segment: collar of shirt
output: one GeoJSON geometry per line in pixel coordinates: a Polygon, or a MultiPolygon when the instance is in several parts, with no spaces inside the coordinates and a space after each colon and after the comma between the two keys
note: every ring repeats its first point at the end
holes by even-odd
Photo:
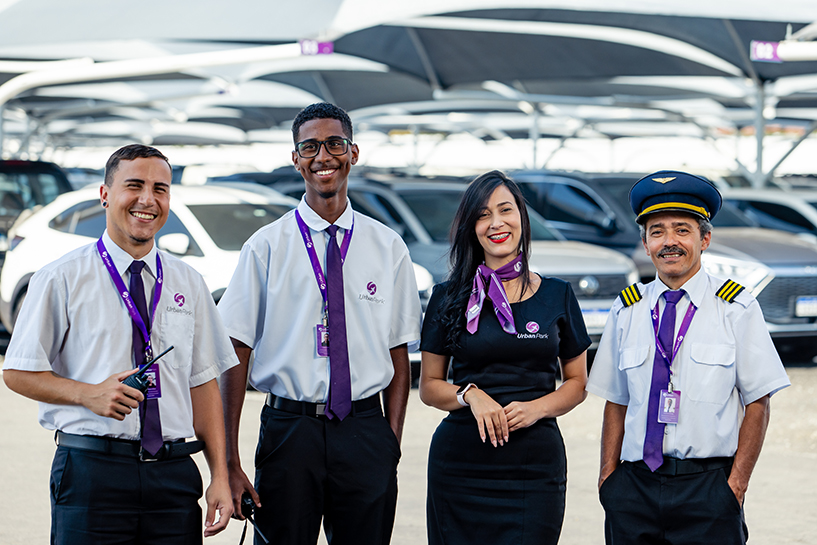
{"type": "MultiPolygon", "coordinates": [[[[707,283],[707,275],[702,266],[699,271],[682,286],[678,289],[683,289],[686,293],[685,298],[689,298],[696,307],[700,309],[706,295],[707,283]]],[[[671,289],[664,284],[656,274],[655,285],[655,289],[650,293],[649,300],[649,309],[655,308],[660,297],[664,292],[671,289]]]]}
{"type": "MultiPolygon", "coordinates": [[[[135,259],[127,252],[116,244],[110,237],[106,229],[102,236],[103,242],[111,258],[118,273],[122,276],[126,273],[131,264],[135,259]]],[[[155,242],[150,251],[141,260],[145,262],[146,266],[144,270],[148,271],[152,277],[156,277],[155,264],[158,253],[155,242]]]]}
{"type": "MultiPolygon", "coordinates": [[[[303,220],[311,230],[320,232],[325,230],[331,224],[316,213],[307,203],[304,196],[298,206],[297,209],[303,220]]],[[[353,219],[353,212],[350,201],[347,196],[346,207],[344,211],[334,224],[346,232],[351,228],[353,219]]]]}

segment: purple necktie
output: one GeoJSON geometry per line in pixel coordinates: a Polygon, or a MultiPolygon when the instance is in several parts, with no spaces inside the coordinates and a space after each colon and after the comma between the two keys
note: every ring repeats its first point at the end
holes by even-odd
{"type": "MultiPolygon", "coordinates": [[[[159,410],[158,399],[145,399],[140,406],[140,416],[142,423],[141,439],[142,447],[153,456],[162,448],[163,440],[159,410]]],[[[130,275],[129,288],[131,297],[141,316],[148,331],[150,331],[150,323],[145,295],[145,290],[141,274],[145,265],[144,261],[133,261],[129,268],[130,275]]],[[[139,367],[147,361],[145,351],[146,346],[141,332],[136,323],[132,321],[133,341],[133,350],[136,366],[139,367]]]]}
{"type": "MultiPolygon", "coordinates": [[[[660,399],[660,391],[667,388],[669,384],[669,367],[658,349],[656,347],[647,415],[646,435],[643,450],[643,460],[653,472],[663,464],[663,444],[665,424],[657,422],[660,399]]],[[[683,289],[676,291],[667,291],[663,293],[666,303],[665,308],[661,316],[658,339],[667,353],[672,355],[676,317],[676,305],[684,295],[683,289]]]]}
{"type": "Polygon", "coordinates": [[[326,277],[329,333],[330,389],[329,387],[327,418],[337,417],[342,421],[351,411],[352,404],[351,397],[351,382],[345,318],[345,308],[343,286],[343,275],[341,254],[336,235],[339,228],[335,225],[330,225],[326,230],[330,236],[327,252],[326,265],[327,272],[326,277]]]}

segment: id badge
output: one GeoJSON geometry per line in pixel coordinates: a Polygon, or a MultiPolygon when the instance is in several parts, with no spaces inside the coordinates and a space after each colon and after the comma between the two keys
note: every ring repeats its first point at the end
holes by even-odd
{"type": "Polygon", "coordinates": [[[316,327],[316,355],[319,357],[329,357],[329,329],[327,325],[318,324],[316,327]]]}
{"type": "Polygon", "coordinates": [[[660,395],[660,400],[658,418],[658,423],[669,424],[677,424],[680,410],[680,396],[681,392],[677,390],[670,391],[666,390],[661,390],[660,395]]]}
{"type": "Polygon", "coordinates": [[[158,363],[155,363],[146,371],[144,376],[148,381],[148,389],[145,395],[146,399],[156,399],[161,398],[160,368],[158,363]]]}

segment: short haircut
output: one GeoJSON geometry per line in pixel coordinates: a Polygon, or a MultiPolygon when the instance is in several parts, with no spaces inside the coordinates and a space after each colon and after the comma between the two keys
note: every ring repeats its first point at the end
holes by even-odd
{"type": "MultiPolygon", "coordinates": [[[[706,235],[712,231],[712,226],[711,222],[707,219],[699,216],[693,216],[696,220],[697,218],[702,241],[706,235]]],[[[647,221],[646,221],[638,223],[640,234],[642,239],[646,244],[646,225],[647,221]]]]}
{"type": "Polygon", "coordinates": [[[105,167],[104,182],[106,186],[111,186],[114,174],[118,169],[120,162],[124,160],[127,161],[134,160],[138,158],[151,158],[155,157],[164,160],[172,172],[172,168],[167,157],[154,147],[137,144],[131,144],[120,148],[113,153],[109,158],[105,167]]]}
{"type": "Polygon", "coordinates": [[[309,105],[299,112],[293,122],[292,127],[293,141],[297,144],[299,140],[299,131],[302,125],[307,122],[316,119],[335,119],[341,122],[345,135],[351,140],[353,140],[353,129],[351,120],[347,113],[341,108],[329,103],[323,102],[309,105]]]}

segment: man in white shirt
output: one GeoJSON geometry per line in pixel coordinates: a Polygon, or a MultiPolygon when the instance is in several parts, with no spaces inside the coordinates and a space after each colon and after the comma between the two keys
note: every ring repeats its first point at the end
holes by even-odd
{"type": "Polygon", "coordinates": [[[277,544],[316,544],[322,519],[330,545],[389,543],[396,504],[396,468],[400,455],[400,442],[410,382],[408,345],[419,341],[421,311],[412,265],[406,246],[395,232],[351,208],[346,193],[348,174],[358,158],[358,147],[352,141],[352,125],[345,111],[323,102],[305,108],[293,121],[293,162],[305,180],[306,193],[296,210],[260,230],[244,245],[236,272],[218,306],[241,363],[222,376],[230,480],[236,512],[242,495],[248,493],[256,503],[256,521],[262,533],[277,544]],[[242,470],[238,450],[238,426],[248,374],[251,385],[267,394],[255,463],[255,488],[242,470]],[[250,374],[249,362],[252,351],[255,357],[250,374]],[[386,415],[381,410],[381,392],[386,415]]]}
{"type": "Polygon", "coordinates": [[[51,472],[52,545],[122,543],[178,544],[202,542],[201,508],[202,482],[191,453],[204,450],[212,478],[206,493],[205,537],[224,530],[233,511],[226,465],[222,406],[216,377],[238,362],[202,276],[175,257],[157,250],[154,237],[168,219],[171,169],[166,157],[154,148],[132,144],[116,151],[108,161],[100,200],[106,211],[106,231],[99,241],[71,252],[34,274],[7,351],[3,377],[10,389],[39,402],[39,419],[44,428],[57,430],[57,448],[51,472]],[[143,392],[122,382],[139,367],[171,346],[175,348],[149,368],[150,386],[143,392]],[[200,441],[184,442],[194,434],[200,441]]]}
{"type": "Polygon", "coordinates": [[[599,484],[600,498],[606,512],[605,533],[607,545],[662,543],[674,545],[709,543],[744,544],[748,535],[742,507],[749,480],[761,449],[769,417],[771,395],[790,384],[768,332],[757,300],[734,281],[714,278],[701,268],[701,255],[712,239],[710,220],[721,207],[721,194],[706,180],[683,172],[661,171],[640,179],[630,191],[630,201],[640,227],[645,248],[657,270],[657,278],[645,286],[637,284],[625,289],[612,308],[589,378],[587,390],[606,399],[599,484]]]}

